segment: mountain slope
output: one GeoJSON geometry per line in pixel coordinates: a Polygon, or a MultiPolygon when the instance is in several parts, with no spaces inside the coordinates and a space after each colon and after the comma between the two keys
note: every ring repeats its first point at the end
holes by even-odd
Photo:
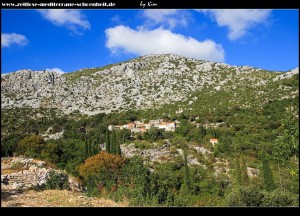
{"type": "Polygon", "coordinates": [[[286,73],[272,72],[246,66],[240,67],[232,66],[222,63],[217,63],[197,60],[171,54],[167,55],[148,55],[125,62],[100,68],[84,69],[75,72],[63,74],[49,71],[39,71],[23,70],[8,74],[1,74],[1,109],[17,106],[22,107],[27,106],[35,108],[58,108],[66,114],[76,110],[89,115],[105,112],[105,113],[130,109],[142,109],[160,106],[177,102],[184,102],[190,105],[199,99],[193,95],[212,94],[218,95],[218,92],[226,92],[232,97],[228,102],[235,103],[240,102],[246,107],[251,105],[251,101],[262,103],[267,98],[277,98],[296,97],[299,93],[298,89],[282,85],[284,79],[288,79],[299,72],[298,68],[286,73]],[[255,97],[244,99],[243,95],[250,90],[255,97]]]}
{"type": "MultiPolygon", "coordinates": [[[[84,69],[72,73],[60,74],[49,71],[36,71],[24,70],[1,76],[1,156],[5,157],[23,154],[53,163],[70,174],[83,177],[79,167],[95,156],[106,160],[109,156],[102,151],[107,149],[113,153],[118,145],[121,150],[121,155],[125,162],[114,181],[108,173],[100,185],[98,177],[92,181],[84,179],[88,194],[93,195],[104,194],[115,200],[129,200],[129,205],[138,206],[295,206],[299,197],[299,167],[298,163],[299,143],[299,68],[286,72],[272,72],[247,66],[239,67],[218,63],[194,60],[174,55],[149,55],[121,63],[100,68],[84,69]],[[157,119],[179,122],[175,132],[152,129],[142,134],[133,134],[125,130],[108,131],[108,125],[122,125],[136,120],[147,122],[157,119]],[[276,186],[274,192],[269,192],[265,184],[263,152],[267,153],[276,186]],[[251,194],[258,194],[263,200],[252,202],[251,194]],[[243,183],[238,180],[238,169],[242,174],[243,183]],[[245,203],[239,203],[242,195],[245,199],[245,203]],[[211,138],[217,139],[218,143],[212,143],[211,138]],[[280,165],[277,161],[286,161],[280,165]]],[[[64,206],[84,205],[77,202],[81,197],[71,197],[75,202],[66,202],[64,206]]],[[[61,194],[47,193],[50,198],[55,197],[65,199],[61,194]]],[[[57,205],[62,203],[52,203],[46,202],[38,205],[57,205]]],[[[27,200],[21,204],[29,205],[27,200]]],[[[5,203],[10,206],[15,203],[5,203]]]]}

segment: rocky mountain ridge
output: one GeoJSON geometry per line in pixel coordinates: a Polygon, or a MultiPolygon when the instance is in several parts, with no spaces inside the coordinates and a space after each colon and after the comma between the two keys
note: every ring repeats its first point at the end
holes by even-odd
{"type": "MultiPolygon", "coordinates": [[[[241,88],[246,85],[258,86],[262,86],[288,78],[300,72],[298,68],[285,73],[279,72],[272,72],[247,66],[237,67],[222,63],[218,63],[187,58],[172,54],[166,55],[149,55],[130,60],[125,62],[100,68],[84,69],[75,72],[62,74],[51,71],[41,71],[21,70],[13,73],[5,74],[1,74],[1,109],[4,109],[16,106],[21,107],[27,106],[35,108],[43,107],[50,108],[57,108],[61,110],[65,113],[70,113],[77,110],[85,114],[91,115],[103,112],[107,113],[130,109],[142,109],[155,107],[180,101],[186,101],[195,92],[200,92],[204,89],[210,88],[213,92],[241,88]]],[[[293,95],[298,95],[299,91],[290,93],[293,95]]]]}

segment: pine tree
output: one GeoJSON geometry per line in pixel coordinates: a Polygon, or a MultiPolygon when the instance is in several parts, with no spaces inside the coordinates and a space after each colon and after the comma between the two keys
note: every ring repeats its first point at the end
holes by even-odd
{"type": "Polygon", "coordinates": [[[106,151],[109,153],[111,153],[111,146],[110,137],[110,133],[108,129],[106,132],[106,143],[105,148],[106,146],[106,151]]]}
{"type": "Polygon", "coordinates": [[[269,161],[267,156],[264,150],[262,153],[262,169],[263,175],[264,189],[267,191],[271,191],[275,189],[275,185],[273,176],[272,171],[270,167],[269,161]]]}
{"type": "Polygon", "coordinates": [[[235,167],[235,171],[237,184],[238,186],[242,186],[242,180],[241,169],[240,165],[239,154],[236,159],[235,167]]]}
{"type": "Polygon", "coordinates": [[[241,154],[241,170],[242,184],[245,185],[249,185],[249,177],[247,173],[247,167],[246,162],[243,156],[241,154]]]}

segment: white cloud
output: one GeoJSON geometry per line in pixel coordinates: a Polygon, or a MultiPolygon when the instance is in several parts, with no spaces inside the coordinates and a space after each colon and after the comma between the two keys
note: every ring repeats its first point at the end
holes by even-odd
{"type": "Polygon", "coordinates": [[[10,47],[12,44],[16,44],[20,46],[26,46],[28,43],[28,39],[24,35],[13,33],[1,33],[1,47],[10,47]]]}
{"type": "Polygon", "coordinates": [[[62,69],[58,68],[54,68],[50,69],[48,68],[45,70],[50,71],[56,72],[60,74],[64,74],[65,73],[62,69]]]}
{"type": "Polygon", "coordinates": [[[118,15],[114,15],[111,19],[112,22],[119,23],[121,22],[121,17],[118,15]]]}
{"type": "Polygon", "coordinates": [[[156,25],[160,25],[161,27],[170,28],[170,29],[174,28],[178,26],[182,26],[186,27],[190,18],[190,14],[186,11],[185,10],[167,9],[154,9],[150,10],[143,10],[143,15],[146,19],[146,25],[151,26],[156,25]]]}
{"type": "Polygon", "coordinates": [[[160,28],[152,30],[141,30],[143,29],[135,30],[130,28],[122,25],[120,25],[113,28],[109,28],[105,31],[107,39],[106,43],[106,47],[110,49],[114,53],[121,51],[138,55],[155,54],[166,54],[170,53],[177,54],[187,57],[204,60],[219,61],[224,61],[224,51],[221,45],[215,43],[214,41],[210,40],[199,41],[191,37],[186,37],[180,34],[176,34],[171,32],[171,31],[160,28]]]}
{"type": "Polygon", "coordinates": [[[37,11],[45,18],[55,25],[67,27],[68,29],[77,34],[82,34],[82,31],[89,29],[90,29],[90,24],[86,18],[80,11],[81,10],[67,9],[41,9],[37,11]]]}
{"type": "Polygon", "coordinates": [[[196,10],[211,16],[212,19],[215,20],[220,27],[224,26],[229,28],[228,38],[231,40],[235,40],[240,38],[246,34],[247,34],[249,30],[259,24],[266,24],[271,13],[271,10],[259,9],[211,9],[211,10],[208,9],[204,10],[196,10]]]}

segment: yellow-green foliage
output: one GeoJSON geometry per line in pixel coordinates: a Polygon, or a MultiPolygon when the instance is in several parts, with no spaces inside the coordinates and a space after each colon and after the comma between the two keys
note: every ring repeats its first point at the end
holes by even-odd
{"type": "Polygon", "coordinates": [[[45,147],[45,143],[44,139],[40,136],[36,135],[30,135],[32,136],[28,136],[18,142],[18,150],[20,154],[24,154],[27,156],[33,157],[37,157],[40,156],[41,152],[44,148],[45,147]]]}
{"type": "Polygon", "coordinates": [[[116,155],[110,154],[105,151],[103,151],[98,154],[87,159],[85,163],[81,165],[79,171],[81,176],[85,177],[86,178],[90,176],[97,175],[101,172],[103,174],[115,172],[119,170],[123,165],[125,161],[123,158],[118,155],[116,155]]]}

